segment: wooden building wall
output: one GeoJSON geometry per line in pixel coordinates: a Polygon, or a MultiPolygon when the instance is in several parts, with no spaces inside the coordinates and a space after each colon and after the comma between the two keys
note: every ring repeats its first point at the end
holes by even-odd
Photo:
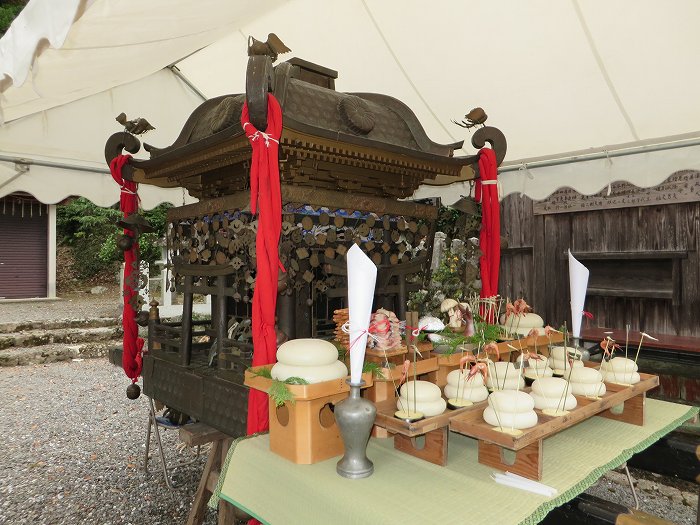
{"type": "Polygon", "coordinates": [[[591,271],[586,307],[595,317],[593,326],[622,328],[629,323],[632,330],[681,335],[700,336],[700,171],[687,176],[676,175],[655,189],[640,189],[624,183],[613,184],[610,197],[604,192],[592,197],[580,196],[571,190],[564,190],[539,203],[518,195],[507,196],[502,203],[502,235],[508,239],[509,247],[502,251],[499,292],[509,298],[524,297],[549,324],[557,326],[570,319],[567,249],[571,249],[591,271]],[[658,206],[657,202],[673,202],[658,206]]]}

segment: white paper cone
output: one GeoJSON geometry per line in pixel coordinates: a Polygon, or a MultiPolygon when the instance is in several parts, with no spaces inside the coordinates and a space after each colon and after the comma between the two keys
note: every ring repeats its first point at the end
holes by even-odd
{"type": "Polygon", "coordinates": [[[351,382],[356,385],[360,383],[364,360],[367,338],[367,332],[371,318],[377,272],[377,267],[355,243],[347,252],[347,269],[348,303],[350,329],[349,338],[351,346],[349,350],[350,354],[351,382]]]}
{"type": "Polygon", "coordinates": [[[568,253],[570,285],[572,324],[571,328],[574,338],[580,337],[580,333],[589,275],[589,270],[574,257],[569,249],[568,253]]]}

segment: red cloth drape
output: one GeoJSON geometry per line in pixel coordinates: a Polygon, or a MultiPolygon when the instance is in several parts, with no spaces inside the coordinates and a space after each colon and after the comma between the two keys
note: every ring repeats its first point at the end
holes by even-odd
{"type": "MultiPolygon", "coordinates": [[[[500,207],[498,198],[497,177],[497,161],[494,151],[489,148],[481,148],[479,156],[479,170],[480,178],[476,180],[475,197],[476,201],[482,203],[482,221],[479,240],[482,254],[480,258],[480,269],[482,285],[480,297],[485,298],[496,296],[498,292],[498,285],[500,258],[500,207]]],[[[494,319],[487,319],[488,322],[494,322],[494,319]]],[[[482,316],[486,313],[482,309],[482,316]]]]}
{"type": "MultiPolygon", "coordinates": [[[[251,213],[259,212],[256,240],[256,279],[253,300],[252,322],[254,351],[252,365],[257,366],[274,363],[276,359],[276,345],[275,318],[278,278],[278,270],[281,266],[278,249],[281,227],[281,194],[278,157],[279,143],[282,127],[282,114],[280,106],[274,96],[268,94],[268,122],[265,133],[259,131],[250,123],[247,102],[243,106],[241,121],[253,149],[250,176],[251,198],[251,213]]],[[[264,431],[269,427],[267,394],[250,388],[248,404],[247,429],[248,434],[264,431]]]]}
{"type": "MultiPolygon", "coordinates": [[[[133,384],[137,382],[142,370],[142,352],[144,344],[144,339],[138,337],[138,326],[136,322],[136,313],[132,307],[131,300],[138,292],[129,285],[133,280],[132,274],[139,272],[138,263],[138,244],[135,240],[130,250],[124,251],[124,260],[125,264],[124,273],[123,300],[123,345],[122,366],[127,376],[132,379],[133,384]]],[[[121,187],[120,204],[120,209],[123,213],[125,218],[138,211],[137,183],[122,178],[122,168],[128,161],[131,155],[119,155],[112,160],[110,164],[111,176],[121,187]]],[[[124,234],[133,236],[132,232],[125,229],[124,234]]]]}

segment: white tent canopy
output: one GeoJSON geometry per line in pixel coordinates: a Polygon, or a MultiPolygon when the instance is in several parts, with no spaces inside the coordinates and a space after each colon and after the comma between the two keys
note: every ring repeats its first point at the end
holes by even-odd
{"type": "MultiPolygon", "coordinates": [[[[231,2],[227,0],[76,1],[32,0],[0,43],[1,106],[7,124],[0,131],[0,152],[73,159],[69,154],[45,150],[40,142],[31,147],[31,127],[46,126],[60,110],[78,113],[86,136],[80,159],[100,164],[104,140],[115,129],[111,120],[119,112],[147,117],[158,128],[147,142],[162,146],[170,144],[198,100],[165,66],[175,63],[184,76],[207,97],[244,91],[247,35],[264,39],[268,32],[276,32],[293,50],[293,55],[339,71],[336,89],[392,94],[413,109],[433,140],[446,143],[466,138],[463,154],[472,154],[468,132],[450,123],[478,104],[489,114],[488,124],[501,128],[509,142],[502,178],[504,193],[519,192],[540,199],[564,185],[590,195],[616,180],[626,180],[640,186],[654,186],[679,169],[700,169],[700,105],[696,103],[700,74],[696,58],[700,43],[700,4],[691,0],[680,0],[669,5],[649,0],[623,0],[607,4],[591,0],[507,2],[440,0],[431,3],[378,0],[308,0],[231,2]],[[32,70],[27,70],[43,37],[54,46],[39,53],[32,70]],[[25,121],[29,121],[23,145],[12,137],[25,121]],[[52,13],[48,6],[62,3],[66,8],[52,13]]],[[[467,187],[421,188],[418,196],[441,194],[448,203],[467,191],[467,187]]],[[[10,183],[21,189],[23,174],[10,183]]],[[[76,128],[65,126],[66,141],[76,128]]]]}
{"type": "MultiPolygon", "coordinates": [[[[109,174],[104,155],[104,146],[107,137],[120,130],[120,126],[113,118],[122,111],[134,116],[148,114],[158,124],[157,129],[144,136],[147,141],[169,144],[174,140],[182,127],[184,116],[202,102],[178,78],[166,71],[159,71],[137,82],[122,85],[79,100],[6,123],[0,130],[0,197],[18,191],[28,192],[45,204],[54,204],[70,196],[84,196],[101,206],[109,206],[119,201],[120,190],[109,174]]],[[[142,208],[149,209],[164,201],[179,205],[195,201],[183,189],[163,189],[141,184],[139,191],[142,208]]]]}

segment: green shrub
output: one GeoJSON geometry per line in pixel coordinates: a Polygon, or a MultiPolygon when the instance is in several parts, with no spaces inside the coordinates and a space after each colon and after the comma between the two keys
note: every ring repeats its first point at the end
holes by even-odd
{"type": "Polygon", "coordinates": [[[5,33],[14,19],[19,13],[23,9],[25,2],[3,2],[0,6],[0,36],[5,33]]]}
{"type": "MultiPolygon", "coordinates": [[[[105,270],[115,269],[123,259],[123,254],[117,249],[116,242],[123,231],[115,225],[122,215],[116,205],[109,208],[101,208],[84,198],[77,198],[57,208],[57,226],[59,242],[71,246],[75,255],[75,267],[80,277],[87,278],[105,270]]],[[[171,205],[163,204],[150,211],[142,212],[145,218],[156,228],[156,232],[141,235],[139,241],[141,259],[152,263],[160,258],[161,250],[157,243],[158,239],[165,234],[167,210],[171,205]]]]}

